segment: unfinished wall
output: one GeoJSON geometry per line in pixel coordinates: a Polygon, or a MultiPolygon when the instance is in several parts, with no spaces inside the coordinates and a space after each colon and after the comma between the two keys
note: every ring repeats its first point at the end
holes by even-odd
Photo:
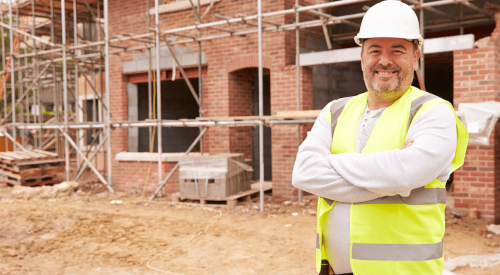
{"type": "MultiPolygon", "coordinates": [[[[217,39],[202,43],[202,50],[207,64],[203,79],[204,116],[215,117],[240,116],[251,115],[251,103],[247,76],[237,71],[247,69],[254,70],[257,66],[258,41],[257,34],[249,34],[245,36],[217,39]],[[239,82],[248,84],[240,86],[239,82]]],[[[272,33],[267,31],[263,36],[263,65],[270,75],[271,99],[271,115],[281,110],[296,110],[295,51],[295,31],[272,33]]],[[[274,197],[290,197],[296,195],[296,190],[291,184],[291,174],[298,144],[296,126],[278,126],[272,129],[272,172],[275,188],[274,197]]],[[[138,52],[130,53],[126,52],[111,56],[110,89],[112,105],[111,112],[113,121],[127,120],[127,82],[134,77],[133,73],[139,73],[138,52]],[[130,70],[131,74],[124,74],[124,63],[130,70]]],[[[247,159],[252,158],[251,147],[251,135],[252,127],[215,127],[209,129],[202,140],[205,152],[216,153],[239,152],[244,154],[247,159]]],[[[111,0],[109,4],[110,16],[110,35],[121,33],[140,33],[146,30],[146,3],[142,1],[122,0],[111,0]]],[[[115,129],[112,135],[113,184],[119,186],[125,184],[129,190],[141,187],[146,175],[143,163],[116,161],[115,154],[128,151],[128,131],[124,129],[115,129]],[[128,175],[134,171],[134,176],[128,175]]],[[[220,20],[213,16],[214,12],[232,17],[239,13],[246,14],[257,14],[257,3],[252,0],[217,1],[204,19],[207,22],[220,20]]],[[[160,14],[160,28],[164,29],[175,24],[179,27],[194,24],[195,16],[188,10],[174,13],[160,14]]],[[[312,109],[312,69],[302,67],[302,110],[312,109]]],[[[267,12],[293,8],[294,0],[263,1],[263,12],[267,12]]],[[[284,16],[273,17],[272,21],[282,24],[294,22],[295,14],[284,16]]],[[[188,45],[180,45],[175,48],[190,47],[190,51],[197,53],[197,44],[193,43],[188,45]]],[[[203,31],[205,35],[220,34],[217,30],[207,29],[203,31]]],[[[300,20],[308,20],[314,17],[310,14],[302,14],[300,20]]],[[[300,1],[302,5],[316,4],[316,0],[300,1]]],[[[177,186],[169,183],[165,188],[176,191],[177,186]]],[[[127,41],[126,46],[143,45],[132,41],[127,41]]],[[[305,48],[305,34],[302,32],[301,47],[305,48]]],[[[153,163],[152,172],[157,174],[157,164],[153,163]]],[[[168,73],[172,70],[166,66],[164,70],[168,73]]],[[[154,17],[151,17],[151,26],[154,26],[154,17]]],[[[308,30],[321,32],[321,28],[308,30]]],[[[150,1],[153,8],[154,2],[150,1]]]]}
{"type": "MultiPolygon", "coordinates": [[[[478,207],[481,218],[496,222],[500,222],[500,128],[498,124],[490,139],[490,145],[486,146],[474,145],[469,145],[464,166],[454,173],[454,187],[455,207],[465,210],[478,207]]],[[[453,52],[454,66],[454,103],[456,109],[461,102],[479,102],[493,100],[500,101],[500,47],[497,39],[493,36],[491,41],[480,48],[453,52]]]]}

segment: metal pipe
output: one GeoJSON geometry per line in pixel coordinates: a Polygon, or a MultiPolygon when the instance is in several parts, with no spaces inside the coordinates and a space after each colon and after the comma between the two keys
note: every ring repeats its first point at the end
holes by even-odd
{"type": "MultiPolygon", "coordinates": [[[[104,139],[97,147],[94,151],[92,155],[89,159],[90,163],[94,159],[99,151],[103,148],[104,144],[106,144],[107,140],[110,137],[106,136],[104,139]]],[[[79,170],[78,174],[74,177],[73,181],[78,181],[78,180],[88,166],[87,162],[86,164],[85,162],[82,167],[79,170]]]]}
{"type": "Polygon", "coordinates": [[[272,12],[267,13],[263,14],[252,15],[244,17],[232,18],[233,19],[212,22],[190,26],[182,27],[163,31],[163,34],[165,34],[183,31],[205,28],[222,25],[230,23],[239,23],[245,21],[256,19],[259,17],[263,18],[283,15],[296,13],[295,12],[299,12],[311,10],[315,10],[324,8],[340,6],[357,3],[365,2],[370,0],[345,0],[341,1],[338,1],[320,4],[316,5],[312,5],[295,9],[289,9],[272,12]]]}
{"type": "MultiPolygon", "coordinates": [[[[152,97],[153,99],[152,90],[152,77],[151,56],[151,48],[147,48],[148,56],[148,119],[153,119],[153,114],[152,97]]],[[[149,12],[146,13],[147,23],[147,32],[150,33],[150,16],[149,12]]],[[[153,128],[149,126],[149,139],[147,140],[151,141],[153,133],[152,132],[153,128]]],[[[151,10],[150,9],[150,1],[146,1],[147,3],[147,11],[151,10]]],[[[152,148],[152,145],[149,147],[152,148]]]]}
{"type": "MultiPolygon", "coordinates": [[[[198,93],[200,104],[200,108],[198,109],[202,110],[203,108],[203,101],[202,70],[202,48],[201,41],[198,41],[198,93]]],[[[200,141],[200,152],[202,156],[204,151],[203,144],[203,138],[201,138],[200,141]]],[[[198,18],[201,18],[201,5],[200,0],[198,0],[198,18]]],[[[201,38],[201,30],[198,30],[198,38],[201,38]]],[[[199,117],[203,117],[203,112],[199,112],[199,117]]],[[[200,130],[200,134],[202,130],[203,131],[201,127],[200,130]]]]}
{"type": "MultiPolygon", "coordinates": [[[[259,118],[262,119],[264,114],[263,113],[263,75],[262,52],[262,0],[258,0],[258,63],[258,78],[259,100],[259,118]]],[[[264,126],[261,120],[259,126],[259,149],[260,185],[260,211],[263,212],[264,210],[264,147],[263,149],[264,143],[264,126]]]]}
{"type": "MultiPolygon", "coordinates": [[[[106,104],[109,109],[110,105],[110,67],[109,44],[109,13],[108,0],[104,0],[104,9],[103,7],[104,16],[105,44],[104,49],[105,53],[105,86],[106,104]]],[[[105,120],[108,125],[106,129],[106,136],[108,136],[107,145],[107,162],[108,166],[107,173],[109,186],[112,184],[112,159],[111,136],[111,121],[110,108],[106,113],[106,118],[105,120]]]]}
{"type": "Polygon", "coordinates": [[[50,65],[49,63],[42,71],[33,81],[27,89],[19,98],[15,104],[12,104],[13,108],[11,106],[11,109],[2,120],[0,123],[0,125],[4,123],[9,115],[11,115],[13,111],[22,101],[28,94],[36,85],[41,76],[42,75],[46,72],[50,65]]]}
{"type": "MultiPolygon", "coordinates": [[[[93,106],[94,110],[92,111],[94,112],[93,116],[93,120],[95,120],[96,114],[95,113],[96,108],[95,101],[95,97],[97,97],[97,98],[101,103],[101,105],[104,105],[103,99],[102,98],[97,91],[95,87],[92,83],[88,78],[86,74],[84,74],[85,81],[89,84],[93,91],[95,96],[93,106]]],[[[97,82],[94,80],[96,79],[94,70],[92,73],[93,78],[93,82],[97,82]]],[[[106,111],[109,109],[105,106],[103,106],[106,111]]]]}
{"type": "Polygon", "coordinates": [[[114,193],[114,191],[110,185],[103,177],[98,171],[85,156],[71,138],[65,131],[62,131],[63,136],[64,136],[66,141],[67,141],[73,146],[75,150],[82,158],[92,170],[101,181],[101,182],[105,184],[108,189],[111,193],[114,193]]]}
{"type": "MultiPolygon", "coordinates": [[[[163,187],[171,177],[176,170],[179,166],[179,161],[172,169],[166,179],[162,181],[161,182],[159,186],[153,194],[151,195],[150,200],[153,200],[157,194],[160,194],[163,187]]],[[[186,151],[184,155],[188,155],[189,153],[199,141],[203,136],[208,129],[209,128],[203,128],[203,129],[197,137],[186,151]]]]}
{"type": "MultiPolygon", "coordinates": [[[[324,13],[318,10],[319,11],[313,10],[306,11],[316,15],[320,16],[324,18],[331,19],[336,19],[338,18],[334,16],[329,14],[324,13]]],[[[360,24],[356,23],[346,20],[341,20],[341,22],[347,25],[351,25],[351,26],[359,28],[360,26],[360,24]]],[[[298,4],[295,5],[298,7],[303,7],[298,4]]]]}
{"type": "MultiPolygon", "coordinates": [[[[3,93],[2,97],[3,101],[3,117],[6,118],[7,116],[7,89],[6,85],[7,80],[6,77],[3,77],[3,84],[2,82],[3,88],[3,93]]],[[[2,68],[5,72],[6,71],[5,50],[4,27],[0,27],[0,34],[2,38],[1,40],[2,48],[2,68]]],[[[8,152],[9,150],[8,144],[8,140],[4,138],[5,144],[5,151],[8,152]]],[[[3,23],[4,20],[4,15],[2,12],[1,19],[3,23]]],[[[15,72],[11,72],[12,75],[15,72]]]]}
{"type": "MultiPolygon", "coordinates": [[[[20,97],[23,93],[24,87],[24,81],[28,79],[28,72],[26,69],[26,72],[21,71],[21,75],[19,78],[19,85],[20,83],[19,93],[20,97]]],[[[21,104],[20,123],[24,122],[24,114],[26,110],[26,101],[21,104]]],[[[26,146],[25,130],[21,130],[21,137],[22,141],[21,145],[26,146]]],[[[24,35],[22,41],[23,41],[25,45],[27,45],[25,36],[24,35]]],[[[24,59],[24,64],[27,65],[27,58],[24,59]]],[[[27,51],[27,49],[23,49],[23,53],[27,51]]],[[[19,45],[19,51],[21,51],[21,46],[19,45]]],[[[21,66],[21,64],[22,60],[19,60],[21,66]]],[[[19,44],[21,41],[19,38],[19,44]]],[[[29,120],[27,120],[27,123],[29,123],[29,120]]],[[[29,100],[29,98],[26,99],[29,100]]]]}
{"type": "Polygon", "coordinates": [[[457,21],[459,21],[453,17],[452,16],[445,13],[432,7],[426,6],[422,6],[423,2],[418,0],[404,0],[415,5],[415,6],[411,8],[417,8],[421,11],[424,9],[441,16],[446,17],[452,20],[457,21]]]}
{"type": "MultiPolygon", "coordinates": [[[[66,50],[62,51],[63,59],[63,69],[62,73],[63,83],[63,88],[64,120],[65,126],[64,131],[67,132],[69,123],[68,116],[69,111],[68,107],[67,86],[67,69],[66,50]]],[[[61,32],[62,39],[62,43],[63,47],[66,47],[66,22],[65,18],[66,12],[65,5],[65,1],[61,1],[61,6],[62,34],[61,32]]],[[[70,179],[70,150],[68,142],[68,138],[66,138],[65,143],[65,151],[66,173],[66,180],[69,181],[70,179]]],[[[63,132],[63,134],[67,134],[63,132]]]]}
{"type": "MultiPolygon", "coordinates": [[[[55,47],[55,44],[46,41],[36,36],[20,30],[16,28],[12,27],[12,30],[18,33],[28,37],[39,42],[55,47]]],[[[4,22],[0,22],[0,26],[5,27],[11,29],[11,26],[8,25],[3,23],[4,22]]]]}
{"type": "MultiPolygon", "coordinates": [[[[261,121],[259,118],[238,121],[230,120],[204,121],[190,120],[191,121],[179,120],[164,120],[160,122],[163,127],[218,127],[253,126],[258,126],[261,122],[270,127],[280,124],[301,124],[314,123],[316,119],[302,119],[280,120],[270,119],[273,117],[264,117],[261,121]]],[[[135,127],[140,128],[156,126],[158,122],[154,121],[147,121],[133,122],[126,121],[122,122],[116,122],[109,124],[113,128],[120,128],[135,127]]],[[[8,125],[9,127],[19,129],[59,129],[62,127],[56,124],[25,124],[17,123],[8,125]]],[[[70,124],[68,129],[97,129],[106,127],[106,123],[83,123],[79,124],[70,124]]]]}
{"type": "MultiPolygon", "coordinates": [[[[300,63],[300,31],[297,27],[295,30],[296,38],[296,75],[297,97],[297,111],[300,111],[301,108],[300,103],[301,103],[300,96],[300,68],[301,70],[300,63]]],[[[299,123],[297,126],[297,133],[298,147],[301,143],[301,126],[299,123]]],[[[328,48],[331,49],[331,45],[329,36],[325,32],[325,38],[327,42],[328,48]]],[[[298,188],[298,201],[301,202],[302,200],[302,190],[298,188]]],[[[295,15],[295,22],[298,23],[300,22],[300,14],[297,12],[295,15]]],[[[295,5],[298,6],[300,0],[295,0],[295,5]]],[[[324,32],[327,26],[323,25],[324,32]]]]}
{"type": "MultiPolygon", "coordinates": [[[[422,45],[420,48],[421,52],[420,62],[420,66],[421,76],[422,82],[424,86],[425,87],[425,63],[424,46],[426,45],[422,45]]],[[[421,8],[419,13],[420,17],[420,29],[422,38],[425,39],[424,19],[424,10],[422,9],[421,8]]],[[[424,0],[419,0],[421,6],[424,2],[424,0]]],[[[421,87],[424,89],[426,89],[425,88],[421,87]]]]}
{"type": "MultiPolygon", "coordinates": [[[[104,59],[102,55],[102,46],[97,46],[99,53],[101,53],[98,64],[98,74],[99,78],[100,94],[101,98],[105,98],[104,91],[103,74],[103,69],[104,59]]],[[[104,148],[100,149],[102,152],[101,156],[103,165],[103,177],[107,178],[107,166],[105,165],[106,161],[106,152],[104,148]]],[[[101,24],[101,23],[100,19],[97,23],[102,31],[97,31],[97,41],[101,41],[103,38],[101,35],[103,34],[103,30],[101,24]]],[[[101,8],[100,1],[97,1],[97,18],[101,18],[101,8]]],[[[105,104],[101,104],[100,113],[101,114],[100,121],[104,120],[104,108],[105,104]]],[[[99,134],[103,137],[103,132],[102,130],[99,134]]],[[[97,159],[96,162],[97,164],[97,159]]]]}
{"type": "MultiPolygon", "coordinates": [[[[10,44],[11,72],[11,110],[13,107],[12,114],[12,123],[16,123],[16,111],[14,105],[15,107],[15,81],[14,64],[16,59],[15,59],[13,55],[14,53],[13,38],[14,39],[12,26],[13,22],[12,4],[12,0],[9,0],[9,15],[10,17],[9,22],[10,26],[9,31],[10,44]]],[[[13,145],[13,151],[16,151],[17,148],[16,143],[18,142],[14,142],[13,145]]],[[[13,133],[14,137],[14,141],[16,141],[16,132],[14,129],[13,133]]]]}
{"type": "MultiPolygon", "coordinates": [[[[158,130],[157,128],[158,136],[158,150],[157,148],[158,156],[158,185],[161,186],[162,172],[162,127],[161,123],[162,115],[161,92],[161,79],[160,56],[160,37],[159,14],[159,5],[158,1],[155,1],[155,47],[156,57],[155,55],[156,67],[156,71],[157,93],[157,110],[158,130]]],[[[180,65],[177,60],[173,51],[169,46],[167,41],[165,41],[171,52],[176,62],[180,65]]],[[[158,193],[161,197],[161,188],[158,193]]]]}
{"type": "MultiPolygon", "coordinates": [[[[79,95],[78,74],[78,60],[74,60],[74,66],[75,74],[74,72],[75,81],[75,85],[74,90],[75,94],[75,121],[80,122],[79,110],[76,108],[79,104],[79,95]]],[[[76,0],[73,0],[73,22],[74,34],[73,38],[75,47],[78,43],[77,27],[76,4],[76,0]]],[[[76,131],[76,142],[79,146],[80,142],[80,131],[76,131]]],[[[78,154],[77,155],[77,171],[80,167],[80,158],[78,154]]],[[[86,1],[84,2],[88,5],[86,1]]]]}
{"type": "MultiPolygon", "coordinates": [[[[212,26],[241,22],[248,20],[253,20],[257,19],[257,15],[251,15],[249,16],[241,17],[201,24],[193,26],[184,27],[167,30],[162,32],[164,34],[172,33],[189,30],[206,28],[212,26]]],[[[369,0],[344,0],[297,8],[297,12],[307,11],[322,8],[326,8],[368,1],[369,0]]],[[[422,4],[421,7],[432,7],[466,2],[469,0],[442,0],[440,1],[430,2],[422,4]]],[[[146,33],[137,35],[122,37],[115,39],[110,39],[108,43],[118,43],[124,41],[150,37],[154,34],[152,33],[146,33]]],[[[328,24],[336,24],[340,23],[344,20],[359,18],[363,17],[365,13],[359,13],[348,15],[335,17],[335,19],[329,19],[328,24]]],[[[217,35],[200,39],[202,41],[233,36],[237,36],[257,32],[256,30],[251,32],[235,32],[222,35],[217,35]]],[[[91,43],[81,44],[77,46],[69,46],[65,49],[80,49],[84,48],[104,45],[105,41],[99,41],[91,43]]],[[[293,13],[295,13],[294,9],[285,10],[263,14],[263,17],[268,17],[293,13]]],[[[313,20],[311,24],[305,24],[300,28],[321,26],[321,20],[313,20]]],[[[62,52],[62,48],[61,48],[38,52],[38,55],[62,52]]],[[[189,40],[184,40],[172,42],[171,45],[192,42],[196,39],[187,39],[189,40]]],[[[280,28],[273,27],[269,28],[266,28],[265,31],[288,30],[293,28],[280,28]]],[[[126,51],[146,49],[148,47],[130,47],[132,48],[127,48],[126,51]]],[[[111,52],[109,53],[119,53],[125,51],[124,49],[111,52]]],[[[418,7],[414,5],[409,6],[415,9],[418,7]]],[[[31,53],[26,56],[34,56],[36,55],[31,53]]],[[[80,59],[84,57],[76,57],[80,59]]],[[[99,54],[93,55],[98,56],[99,54]]]]}
{"type": "MultiPolygon", "coordinates": [[[[53,88],[54,109],[55,117],[56,122],[59,123],[60,122],[59,115],[59,94],[57,90],[56,83],[56,67],[54,63],[53,62],[52,68],[53,88]]],[[[55,33],[54,26],[53,22],[55,22],[54,13],[54,5],[53,1],[55,0],[50,0],[50,16],[52,24],[51,25],[51,41],[55,41],[55,33]]],[[[60,155],[60,138],[59,133],[60,135],[60,129],[59,128],[55,130],[55,145],[56,149],[55,150],[59,157],[60,155]]]]}
{"type": "Polygon", "coordinates": [[[482,9],[472,4],[467,0],[463,0],[465,1],[461,1],[460,3],[475,11],[485,15],[489,17],[492,17],[492,15],[486,12],[482,9]]]}
{"type": "Polygon", "coordinates": [[[17,142],[17,140],[5,131],[1,133],[13,142],[13,144],[17,144],[13,146],[15,146],[19,147],[22,151],[27,151],[27,149],[25,149],[22,145],[17,142]]]}
{"type": "MultiPolygon", "coordinates": [[[[174,50],[170,44],[165,39],[166,44],[170,51],[174,60],[175,61],[180,72],[192,94],[198,105],[201,112],[203,112],[202,106],[197,94],[189,80],[183,68],[178,59],[174,50]]],[[[159,65],[159,61],[157,63],[158,67],[159,65]]],[[[160,68],[156,69],[159,70],[159,69],[160,68]]]]}
{"type": "MultiPolygon", "coordinates": [[[[460,16],[459,22],[462,23],[463,21],[463,5],[460,5],[458,6],[459,10],[459,18],[460,16]]],[[[464,29],[463,25],[460,25],[460,35],[463,35],[464,31],[464,29]]]]}

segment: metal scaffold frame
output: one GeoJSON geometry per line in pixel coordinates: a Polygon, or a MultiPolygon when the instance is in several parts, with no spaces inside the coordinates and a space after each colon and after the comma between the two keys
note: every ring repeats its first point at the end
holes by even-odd
{"type": "MultiPolygon", "coordinates": [[[[331,34],[327,26],[342,24],[359,27],[359,23],[351,21],[363,17],[365,13],[359,13],[337,16],[323,12],[324,9],[362,3],[369,0],[345,0],[301,6],[297,0],[293,8],[262,13],[262,0],[257,0],[257,14],[251,15],[238,14],[234,17],[216,14],[217,21],[205,22],[201,14],[200,0],[189,0],[196,20],[192,25],[162,30],[160,25],[159,4],[156,0],[153,13],[147,0],[147,25],[143,34],[111,34],[109,30],[109,9],[108,0],[32,0],[20,1],[15,4],[8,0],[8,11],[1,11],[0,32],[3,38],[7,29],[9,34],[9,46],[2,39],[2,63],[3,107],[0,132],[10,140],[16,141],[16,136],[21,135],[22,143],[14,142],[14,150],[26,150],[25,131],[34,134],[32,147],[42,149],[55,145],[56,152],[64,155],[66,162],[66,180],[77,180],[86,168],[90,168],[112,193],[112,154],[111,133],[115,128],[145,127],[151,130],[155,127],[158,132],[158,187],[150,200],[161,194],[161,189],[177,169],[177,164],[164,179],[162,175],[162,137],[161,132],[163,127],[199,127],[200,134],[188,149],[187,154],[200,142],[209,127],[259,126],[260,207],[263,211],[264,158],[263,141],[263,127],[284,124],[298,125],[298,142],[301,142],[300,124],[314,123],[314,119],[295,119],[283,120],[263,115],[263,34],[294,30],[296,37],[296,68],[297,110],[301,110],[300,65],[300,31],[318,27],[317,34],[325,36],[328,49],[332,48],[332,42],[351,37],[353,33],[331,34]],[[164,120],[161,116],[161,86],[160,47],[167,47],[199,108],[199,117],[204,116],[203,100],[201,54],[202,42],[245,35],[258,34],[258,69],[259,115],[238,121],[229,119],[207,120],[164,120]],[[146,51],[150,60],[148,69],[149,119],[142,121],[111,121],[110,93],[110,55],[133,51],[146,51]],[[198,47],[198,65],[199,89],[197,94],[176,55],[174,44],[196,43],[198,47]],[[53,114],[47,115],[41,112],[45,93],[52,93],[53,114]],[[295,22],[282,24],[274,22],[269,18],[295,14],[295,22]],[[96,36],[89,40],[79,29],[85,30],[84,23],[95,26],[96,36]],[[153,78],[156,82],[156,106],[158,117],[154,116],[151,100],[153,78]],[[318,18],[305,21],[298,20],[301,13],[307,13],[318,18]],[[71,154],[76,154],[76,170],[71,174],[71,154]],[[96,167],[99,151],[102,156],[103,167],[100,172],[96,167]],[[87,152],[82,152],[80,144],[90,140],[87,152]],[[79,91],[79,80],[85,82],[85,91],[79,91]],[[92,103],[92,112],[88,112],[89,96],[92,103]],[[198,31],[196,36],[185,33],[190,31],[198,31]],[[80,104],[81,95],[85,96],[84,103],[80,104]],[[151,59],[154,50],[154,70],[151,59]],[[33,107],[31,115],[29,109],[30,103],[33,107]],[[202,30],[213,30],[204,34],[202,30]],[[181,38],[174,41],[170,37],[181,38]],[[154,26],[150,21],[153,16],[154,26]],[[10,74],[10,86],[8,80],[10,74]]],[[[462,30],[464,25],[492,21],[492,16],[473,4],[471,0],[440,0],[426,3],[422,0],[404,0],[413,8],[420,11],[421,29],[445,28],[454,24],[462,30]],[[483,16],[475,18],[454,17],[435,8],[441,6],[459,4],[473,10],[483,16]],[[450,21],[424,25],[423,10],[446,17],[450,21]]],[[[424,75],[422,58],[420,75],[424,75]]]]}

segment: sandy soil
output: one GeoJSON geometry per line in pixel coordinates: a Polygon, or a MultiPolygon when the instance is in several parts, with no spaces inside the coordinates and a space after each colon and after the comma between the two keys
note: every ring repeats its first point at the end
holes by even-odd
{"type": "MultiPolygon", "coordinates": [[[[153,268],[174,273],[191,274],[316,274],[314,269],[315,245],[315,201],[286,206],[268,202],[264,213],[258,212],[258,204],[251,203],[231,209],[224,207],[214,207],[206,208],[163,201],[152,202],[145,201],[115,205],[110,204],[110,200],[134,201],[138,196],[123,194],[100,194],[89,197],[76,195],[66,198],[38,200],[9,199],[7,190],[0,188],[0,274],[165,274],[147,267],[148,261],[153,268]]],[[[447,216],[447,231],[445,239],[445,257],[454,257],[459,255],[500,253],[500,236],[486,239],[485,222],[466,218],[460,220],[447,216]]],[[[457,274],[500,275],[500,266],[484,269],[464,267],[455,270],[457,274]]]]}

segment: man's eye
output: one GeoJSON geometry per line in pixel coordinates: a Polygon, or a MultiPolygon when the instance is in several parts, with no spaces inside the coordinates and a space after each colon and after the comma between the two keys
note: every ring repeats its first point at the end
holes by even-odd
{"type": "Polygon", "coordinates": [[[403,54],[403,52],[398,50],[393,51],[394,53],[403,54]]]}
{"type": "Polygon", "coordinates": [[[369,52],[371,53],[380,53],[380,51],[376,50],[374,51],[369,52]]]}

